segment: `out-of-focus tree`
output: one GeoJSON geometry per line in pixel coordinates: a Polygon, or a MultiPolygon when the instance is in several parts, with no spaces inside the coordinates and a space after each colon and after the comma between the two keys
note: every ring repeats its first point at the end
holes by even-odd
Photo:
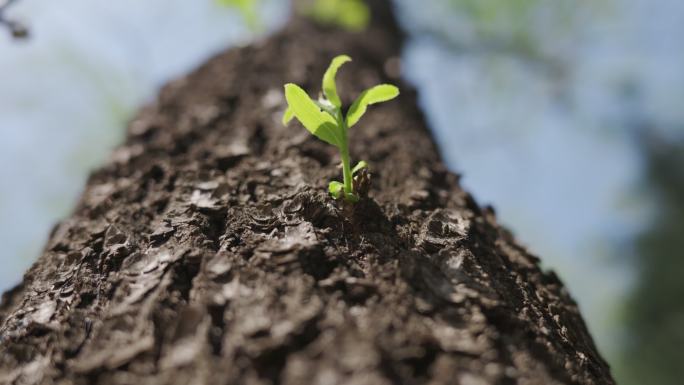
{"type": "MultiPolygon", "coordinates": [[[[583,30],[579,25],[581,20],[586,20],[586,14],[591,14],[605,6],[609,0],[583,1],[579,2],[530,0],[430,0],[431,6],[440,11],[435,18],[427,20],[414,29],[415,34],[436,37],[449,50],[463,54],[504,57],[511,57],[525,61],[553,79],[564,79],[574,57],[573,53],[576,45],[580,43],[583,30]],[[438,15],[449,15],[442,18],[438,15]]],[[[411,0],[396,0],[406,2],[411,0]]]]}
{"type": "Polygon", "coordinates": [[[626,310],[627,344],[619,373],[624,385],[681,385],[684,377],[684,171],[684,141],[675,144],[652,139],[646,141],[648,187],[657,198],[657,211],[652,224],[639,238],[636,243],[637,258],[636,265],[638,273],[636,286],[633,291],[626,310]]]}
{"type": "Polygon", "coordinates": [[[505,35],[505,44],[525,50],[532,49],[533,41],[531,32],[534,15],[540,4],[540,0],[512,0],[508,1],[488,0],[448,0],[456,9],[466,15],[472,31],[482,38],[502,40],[505,35]]]}

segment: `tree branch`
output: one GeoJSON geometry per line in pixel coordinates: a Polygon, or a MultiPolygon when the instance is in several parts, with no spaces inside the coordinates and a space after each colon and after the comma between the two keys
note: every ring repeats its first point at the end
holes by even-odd
{"type": "Polygon", "coordinates": [[[28,37],[28,30],[23,23],[6,17],[5,12],[18,0],[0,0],[0,26],[6,27],[10,32],[14,38],[24,38],[28,37]]]}

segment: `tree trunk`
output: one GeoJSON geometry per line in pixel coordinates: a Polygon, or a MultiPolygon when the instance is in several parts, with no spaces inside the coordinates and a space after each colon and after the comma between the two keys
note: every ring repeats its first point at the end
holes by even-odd
{"type": "Polygon", "coordinates": [[[575,304],[554,273],[541,271],[538,260],[517,244],[511,234],[497,224],[492,209],[479,207],[442,163],[418,107],[415,92],[399,78],[399,55],[402,39],[386,1],[373,1],[374,22],[362,35],[319,27],[295,18],[284,30],[261,42],[218,55],[191,74],[164,87],[157,101],[132,120],[125,144],[115,150],[108,164],[92,175],[74,214],[54,228],[44,252],[18,287],[4,295],[0,311],[0,384],[9,384],[431,384],[613,384],[608,367],[598,353],[575,304]],[[373,107],[351,134],[352,157],[369,161],[373,170],[369,196],[353,207],[333,201],[326,192],[327,181],[341,178],[337,150],[309,135],[298,123],[285,128],[279,121],[285,106],[282,91],[284,82],[299,83],[313,95],[332,56],[346,52],[356,60],[340,72],[339,83],[345,102],[367,87],[385,81],[399,85],[403,94],[395,101],[373,107]]]}

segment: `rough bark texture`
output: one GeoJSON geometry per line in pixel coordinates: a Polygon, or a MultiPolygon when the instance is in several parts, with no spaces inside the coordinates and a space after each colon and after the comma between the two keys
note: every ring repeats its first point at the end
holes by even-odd
{"type": "Polygon", "coordinates": [[[613,384],[608,367],[596,350],[576,306],[555,274],[548,272],[497,223],[492,209],[480,208],[443,166],[416,102],[416,94],[398,78],[397,60],[402,39],[384,2],[375,2],[375,22],[364,35],[319,28],[299,19],[265,41],[218,55],[193,73],[166,86],[155,103],[142,111],[129,127],[127,141],[115,151],[108,165],[93,174],[74,214],[55,228],[43,254],[16,289],[5,294],[0,310],[0,384],[435,384],[613,384]],[[373,108],[353,133],[350,146],[355,159],[367,159],[373,167],[371,194],[353,209],[332,201],[326,193],[327,181],[340,177],[336,150],[310,136],[301,126],[283,127],[279,122],[284,106],[282,83],[294,81],[314,93],[331,57],[346,52],[356,60],[340,72],[341,93],[347,97],[381,81],[397,83],[403,91],[399,100],[373,108]]]}

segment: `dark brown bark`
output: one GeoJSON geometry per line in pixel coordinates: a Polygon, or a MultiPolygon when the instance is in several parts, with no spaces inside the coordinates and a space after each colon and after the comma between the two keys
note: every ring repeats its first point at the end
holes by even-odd
{"type": "Polygon", "coordinates": [[[116,150],[107,165],[92,175],[75,213],[55,228],[42,256],[26,274],[22,284],[4,296],[0,311],[0,384],[502,384],[613,384],[608,367],[596,350],[576,306],[554,273],[541,271],[537,260],[497,223],[491,209],[481,209],[443,166],[416,102],[416,93],[396,76],[401,37],[384,2],[375,2],[375,22],[365,34],[354,34],[319,28],[299,19],[265,41],[218,55],[193,73],[164,87],[156,103],[144,109],[130,125],[126,142],[116,150]],[[356,59],[340,73],[341,92],[346,98],[382,81],[399,84],[403,92],[397,101],[374,107],[353,131],[351,147],[354,158],[368,160],[373,168],[370,196],[351,209],[332,201],[326,193],[327,181],[340,177],[336,150],[312,137],[298,123],[285,128],[278,122],[284,107],[282,84],[295,81],[313,93],[319,91],[319,80],[330,59],[343,52],[356,59]]]}

